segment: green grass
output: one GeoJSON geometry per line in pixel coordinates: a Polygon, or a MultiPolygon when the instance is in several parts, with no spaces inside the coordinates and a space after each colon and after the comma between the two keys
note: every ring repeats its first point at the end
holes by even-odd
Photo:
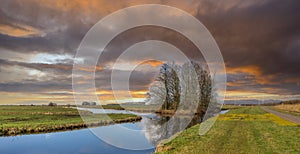
{"type": "Polygon", "coordinates": [[[122,106],[127,110],[137,111],[146,112],[152,112],[156,111],[160,109],[160,106],[156,105],[143,105],[133,104],[131,105],[127,104],[122,106]]]}
{"type": "MultiPolygon", "coordinates": [[[[43,106],[0,106],[0,135],[13,135],[27,133],[45,132],[49,132],[59,130],[76,129],[86,127],[86,126],[81,117],[76,109],[71,108],[67,108],[59,106],[55,107],[43,106]]],[[[136,115],[128,114],[108,114],[109,118],[103,114],[93,114],[89,112],[85,111],[80,111],[85,115],[85,122],[90,123],[94,123],[94,125],[103,125],[112,123],[112,121],[117,122],[130,121],[138,117],[136,115]]]]}
{"type": "MultiPolygon", "coordinates": [[[[264,118],[267,117],[275,117],[262,110],[258,107],[242,107],[240,108],[231,110],[223,116],[220,116],[209,132],[203,136],[199,136],[199,125],[196,125],[182,132],[180,135],[170,142],[165,144],[161,153],[237,153],[300,153],[300,130],[299,126],[293,125],[289,125],[289,122],[283,122],[287,125],[279,125],[277,116],[276,121],[273,121],[274,118],[264,118]],[[234,119],[229,119],[233,115],[246,115],[246,118],[234,119]],[[251,119],[246,119],[248,114],[251,119]]],[[[281,118],[279,121],[283,121],[281,118]]]]}
{"type": "Polygon", "coordinates": [[[240,107],[236,109],[232,109],[228,112],[226,113],[229,114],[264,114],[268,112],[266,112],[259,108],[261,107],[257,106],[254,106],[252,107],[240,107]]]}
{"type": "Polygon", "coordinates": [[[241,106],[235,105],[224,105],[223,104],[222,109],[236,109],[241,108],[241,106]]]}

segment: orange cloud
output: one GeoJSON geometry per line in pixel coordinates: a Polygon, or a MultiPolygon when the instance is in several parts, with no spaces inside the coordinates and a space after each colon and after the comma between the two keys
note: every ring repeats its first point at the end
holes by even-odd
{"type": "Polygon", "coordinates": [[[40,36],[44,36],[45,34],[45,33],[37,29],[27,25],[13,25],[15,26],[0,24],[0,33],[2,34],[11,36],[16,37],[27,37],[40,36]]]}
{"type": "Polygon", "coordinates": [[[80,67],[76,67],[80,69],[78,70],[86,71],[87,72],[91,72],[103,70],[103,67],[100,66],[90,67],[78,66],[80,67]]]}
{"type": "Polygon", "coordinates": [[[16,93],[4,92],[0,92],[0,101],[1,99],[0,105],[7,104],[46,104],[50,102],[50,101],[54,102],[58,103],[57,102],[65,104],[73,104],[74,101],[73,96],[61,95],[56,95],[54,96],[50,94],[42,94],[24,93],[16,93]]]}
{"type": "Polygon", "coordinates": [[[140,94],[144,95],[149,91],[142,90],[138,90],[136,91],[131,91],[130,93],[133,95],[142,95],[140,94]]]}
{"type": "Polygon", "coordinates": [[[112,95],[112,91],[108,90],[97,90],[96,93],[98,95],[112,95]]]}
{"type": "Polygon", "coordinates": [[[227,81],[226,86],[232,86],[230,87],[239,86],[243,86],[243,84],[242,83],[232,82],[228,82],[227,81]]]}
{"type": "MultiPolygon", "coordinates": [[[[113,95],[113,92],[110,90],[97,90],[96,93],[98,95],[113,95]]],[[[144,95],[149,91],[141,90],[131,91],[133,90],[129,91],[129,94],[134,95],[144,95]]],[[[114,91],[115,94],[125,95],[128,94],[128,91],[118,90],[120,91],[114,91]]]]}
{"type": "MultiPolygon", "coordinates": [[[[245,66],[237,67],[233,68],[227,67],[226,70],[228,74],[235,74],[233,75],[244,74],[253,75],[255,78],[255,82],[259,84],[279,84],[278,82],[272,81],[274,79],[275,75],[264,75],[263,72],[259,66],[253,65],[249,65],[245,66]]],[[[238,85],[238,83],[231,83],[231,85],[238,85]]],[[[246,76],[245,78],[246,80],[250,78],[246,76]]]]}
{"type": "Polygon", "coordinates": [[[298,85],[300,85],[300,79],[298,78],[288,78],[283,81],[286,83],[294,83],[298,85]]]}
{"type": "Polygon", "coordinates": [[[164,63],[161,61],[153,60],[149,60],[145,62],[143,62],[143,64],[147,64],[153,67],[156,67],[161,65],[164,63]]]}
{"type": "Polygon", "coordinates": [[[256,76],[260,76],[262,73],[261,69],[258,66],[254,65],[247,65],[249,66],[244,66],[232,68],[228,67],[226,69],[227,73],[231,74],[246,73],[251,74],[256,76]]]}
{"type": "Polygon", "coordinates": [[[228,90],[230,91],[226,91],[226,96],[225,100],[241,100],[258,99],[273,99],[280,98],[281,96],[277,94],[275,94],[264,92],[249,91],[243,90],[228,90]]]}
{"type": "MultiPolygon", "coordinates": [[[[115,91],[114,93],[110,90],[100,90],[96,91],[96,94],[99,95],[99,99],[102,100],[114,100],[116,99],[114,95],[114,94],[118,95],[118,98],[121,99],[129,99],[130,96],[128,96],[128,91],[115,91]]],[[[137,90],[135,91],[129,91],[129,95],[130,94],[132,98],[146,98],[147,96],[147,91],[141,90],[137,90]]]]}
{"type": "Polygon", "coordinates": [[[72,68],[72,66],[70,65],[61,65],[47,64],[39,64],[38,67],[43,68],[51,68],[58,69],[67,70],[71,70],[72,68]]]}
{"type": "Polygon", "coordinates": [[[197,13],[199,2],[183,1],[167,1],[163,2],[160,0],[138,0],[140,1],[132,0],[125,0],[127,1],[121,0],[108,1],[106,0],[71,0],[73,1],[65,0],[61,0],[57,1],[51,0],[34,0],[31,2],[40,3],[40,5],[42,5],[50,8],[59,10],[64,11],[70,11],[74,9],[79,10],[80,10],[84,13],[94,14],[97,13],[110,13],[123,8],[126,7],[135,5],[148,4],[166,4],[168,5],[177,7],[186,11],[194,15],[197,13]]]}

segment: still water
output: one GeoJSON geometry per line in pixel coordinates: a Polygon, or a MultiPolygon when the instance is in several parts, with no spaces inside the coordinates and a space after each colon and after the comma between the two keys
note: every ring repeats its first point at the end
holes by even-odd
{"type": "MultiPolygon", "coordinates": [[[[62,132],[59,132],[43,134],[25,135],[8,137],[0,137],[0,153],[3,154],[100,154],[117,154],[121,153],[128,154],[137,154],[152,153],[155,149],[141,150],[141,151],[121,149],[106,143],[98,138],[88,129],[83,129],[79,130],[62,132]]],[[[120,124],[107,126],[98,127],[92,129],[98,129],[102,131],[114,133],[109,130],[111,130],[118,125],[122,125],[125,127],[133,127],[136,129],[140,129],[137,123],[128,123],[124,124],[120,124]]],[[[147,144],[147,139],[140,136],[144,144],[147,144]]],[[[128,140],[129,143],[132,140],[128,140]]],[[[126,136],[129,138],[131,136],[126,136]]]]}

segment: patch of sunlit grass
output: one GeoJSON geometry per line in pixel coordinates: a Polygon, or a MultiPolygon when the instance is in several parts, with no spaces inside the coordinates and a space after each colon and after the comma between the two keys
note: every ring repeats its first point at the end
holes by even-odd
{"type": "Polygon", "coordinates": [[[300,153],[300,129],[294,124],[284,120],[277,116],[266,112],[257,106],[251,107],[246,107],[241,107],[237,109],[230,109],[230,111],[223,115],[219,115],[218,119],[207,133],[203,135],[199,135],[199,125],[196,125],[184,131],[171,141],[166,143],[155,152],[162,154],[168,154],[173,153],[177,154],[188,153],[300,153]]]}
{"type": "Polygon", "coordinates": [[[270,114],[270,119],[274,122],[280,125],[285,126],[297,126],[297,124],[292,122],[287,121],[273,114],[270,114]]]}
{"type": "Polygon", "coordinates": [[[270,113],[265,113],[267,114],[228,114],[220,115],[218,118],[218,120],[223,121],[271,121],[279,125],[284,126],[297,126],[297,124],[287,121],[275,115],[270,113]]]}

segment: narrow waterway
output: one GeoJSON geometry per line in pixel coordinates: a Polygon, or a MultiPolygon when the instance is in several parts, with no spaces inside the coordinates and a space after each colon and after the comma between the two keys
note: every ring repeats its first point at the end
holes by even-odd
{"type": "MultiPolygon", "coordinates": [[[[78,108],[82,110],[87,110],[96,113],[120,113],[125,114],[129,113],[138,115],[144,118],[139,122],[118,124],[96,127],[88,129],[83,129],[71,131],[49,133],[43,134],[36,134],[4,137],[0,137],[0,153],[3,154],[57,154],[95,154],[101,153],[110,154],[120,153],[124,154],[147,153],[153,153],[156,145],[160,140],[168,138],[177,132],[186,128],[189,123],[186,119],[186,117],[165,117],[154,114],[132,112],[123,110],[100,109],[86,108],[78,108]],[[119,147],[127,147],[127,149],[140,149],[138,150],[127,150],[119,147]],[[116,143],[117,147],[108,143],[116,143]],[[99,138],[98,134],[102,134],[99,138]]],[[[228,111],[223,111],[220,113],[224,113],[228,111]]]]}

